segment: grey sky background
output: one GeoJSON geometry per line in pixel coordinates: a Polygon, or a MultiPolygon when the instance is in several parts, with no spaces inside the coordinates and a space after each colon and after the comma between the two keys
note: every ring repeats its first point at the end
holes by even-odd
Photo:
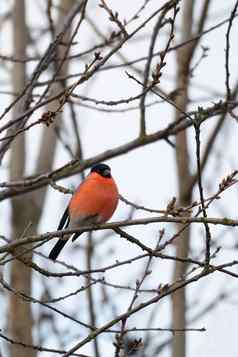
{"type": "MultiPolygon", "coordinates": [[[[237,355],[237,302],[238,285],[235,279],[217,273],[188,288],[189,304],[188,320],[194,316],[202,307],[215,299],[222,292],[233,292],[230,301],[218,304],[216,308],[188,327],[206,327],[206,332],[188,332],[188,356],[199,357],[215,356],[222,357],[226,354],[230,357],[237,355]]],[[[172,197],[177,195],[175,156],[173,150],[167,143],[160,141],[109,161],[121,194],[130,200],[157,209],[164,209],[172,197]]],[[[76,106],[85,159],[111,148],[114,148],[136,137],[139,126],[139,109],[124,113],[112,113],[98,112],[76,106]]],[[[226,25],[203,37],[196,52],[196,61],[202,53],[201,45],[209,47],[208,55],[194,72],[193,85],[190,96],[196,103],[191,104],[191,110],[199,105],[210,106],[215,97],[217,101],[224,98],[225,88],[225,78],[224,55],[226,25]]],[[[229,118],[232,123],[223,130],[216,142],[214,151],[204,175],[205,197],[215,193],[222,178],[237,168],[237,124],[233,119],[229,118]]],[[[134,74],[130,69],[124,67],[110,71],[102,71],[75,92],[95,98],[107,100],[116,100],[132,96],[140,92],[141,88],[125,74],[126,70],[134,74]]],[[[138,249],[112,235],[96,250],[96,267],[105,266],[113,262],[135,256],[140,253],[138,249]]],[[[49,188],[45,212],[41,221],[40,232],[46,232],[55,229],[70,197],[49,188]]],[[[134,286],[136,279],[141,277],[146,261],[128,265],[104,274],[106,281],[113,283],[134,286]]],[[[163,128],[174,119],[174,110],[166,102],[147,109],[147,125],[150,132],[163,128]]],[[[237,218],[237,187],[233,187],[222,195],[222,200],[215,202],[209,210],[209,216],[230,217],[237,218]]],[[[159,228],[166,228],[165,239],[177,230],[175,226],[162,224],[129,228],[126,230],[151,247],[155,246],[159,228]]],[[[150,35],[154,21],[139,34],[146,37],[123,47],[120,53],[130,60],[147,55],[149,42],[146,35],[150,35]]],[[[153,273],[145,282],[145,286],[153,288],[171,281],[172,263],[154,260],[153,273]]],[[[209,19],[205,29],[229,17],[234,1],[214,1],[209,12],[209,19]]],[[[57,281],[43,277],[47,286],[54,286],[54,295],[59,296],[67,293],[84,284],[84,278],[71,278],[57,281]]],[[[78,34],[73,54],[89,47],[100,40],[89,25],[85,23],[78,34]]],[[[98,27],[104,35],[115,26],[108,22],[106,13],[97,6],[99,1],[91,1],[89,5],[88,16],[96,21],[98,27]]],[[[174,51],[168,55],[160,86],[168,92],[176,88],[174,77],[176,67],[174,51]]],[[[126,1],[111,0],[107,3],[119,13],[120,18],[129,19],[142,4],[142,0],[126,1]]],[[[27,135],[29,160],[27,164],[27,174],[31,173],[34,167],[41,129],[36,125],[27,135]]],[[[27,0],[27,14],[29,26],[44,26],[42,11],[46,1],[31,1],[27,0]]],[[[237,241],[235,229],[211,227],[212,237],[221,247],[225,247],[237,241]]],[[[231,84],[237,82],[237,46],[238,26],[235,18],[231,36],[231,54],[230,58],[231,84]]],[[[82,270],[86,264],[81,250],[74,251],[74,246],[69,243],[60,258],[82,270]]],[[[85,298],[81,295],[55,305],[62,308],[69,313],[77,306],[79,319],[85,320],[85,298]]],[[[170,327],[170,299],[165,299],[160,304],[160,310],[154,323],[154,327],[170,327]]],[[[67,347],[72,346],[82,335],[78,333],[77,325],[72,328],[72,322],[58,317],[59,328],[65,331],[65,340],[70,329],[70,336],[67,347]]],[[[192,256],[196,257],[196,249],[199,253],[204,244],[204,228],[192,226],[192,256]]],[[[108,291],[115,301],[118,313],[124,312],[129,303],[132,293],[124,292],[117,298],[117,292],[112,289],[108,291]]],[[[10,210],[8,201],[1,204],[0,217],[3,234],[10,234],[9,220],[10,210]]],[[[3,54],[11,54],[11,29],[9,25],[3,34],[0,34],[0,49],[3,54]]],[[[131,317],[128,327],[143,327],[153,307],[131,317]]],[[[58,149],[54,167],[59,167],[71,159],[61,144],[58,149]]],[[[149,3],[139,20],[129,27],[130,31],[147,15],[165,1],[156,0],[149,3]]],[[[213,117],[202,126],[201,137],[202,147],[217,119],[213,117]]],[[[216,262],[226,262],[237,258],[237,252],[229,249],[223,249],[216,262]]],[[[125,219],[130,208],[121,202],[112,220],[125,219]]],[[[194,170],[196,166],[194,130],[189,129],[189,142],[194,170]]],[[[72,128],[67,122],[67,108],[65,112],[64,127],[64,139],[72,145],[72,128]]],[[[101,348],[109,356],[113,355],[112,342],[109,338],[100,338],[101,348]]],[[[69,73],[79,73],[90,60],[90,56],[83,61],[74,61],[69,73]]],[[[110,319],[110,313],[105,305],[105,310],[96,312],[99,318],[98,326],[110,319]]],[[[67,187],[76,187],[80,181],[79,175],[59,182],[67,187]]],[[[37,258],[40,264],[52,271],[58,271],[58,267],[46,260],[37,258]]],[[[39,276],[35,274],[33,296],[39,296],[41,292],[39,276]]],[[[8,154],[0,171],[2,181],[7,180],[8,154]]],[[[157,42],[156,49],[163,49],[166,38],[164,28],[157,42]]],[[[154,338],[162,341],[173,335],[164,332],[160,333],[154,332],[154,338]]],[[[179,28],[181,17],[181,12],[178,17],[176,34],[174,44],[179,42],[180,37],[179,28]]],[[[44,37],[38,44],[40,53],[46,47],[49,39],[44,37]]],[[[5,108],[11,98],[1,94],[1,109],[5,108]]],[[[88,344],[79,352],[89,354],[93,352],[88,344]]],[[[44,253],[49,252],[53,242],[41,248],[44,253]]],[[[134,217],[147,217],[145,212],[137,211],[134,217]]],[[[40,117],[41,110],[32,115],[32,122],[40,117]]],[[[104,234],[96,232],[93,237],[97,242],[104,234]]],[[[101,299],[100,287],[96,284],[97,300],[101,299]]],[[[120,63],[118,56],[114,56],[109,63],[120,63]]],[[[157,99],[152,94],[147,97],[147,103],[157,99]]],[[[0,81],[7,79],[0,67],[0,81]]],[[[46,342],[52,347],[55,341],[49,337],[46,342]]],[[[149,295],[145,294],[140,297],[139,302],[147,299],[149,295]]],[[[169,350],[165,349],[160,357],[168,356],[169,350]]],[[[78,241],[78,245],[84,245],[85,236],[78,241]]],[[[46,323],[44,334],[49,335],[49,327],[46,323]]],[[[143,70],[145,62],[141,62],[137,67],[143,70]]],[[[30,64],[28,71],[30,73],[36,64],[30,64]]],[[[197,12],[202,2],[196,0],[197,12]]],[[[198,199],[198,192],[194,190],[194,200],[198,199]]],[[[171,247],[166,252],[173,253],[175,248],[171,247]]],[[[132,102],[129,106],[137,106],[139,102],[132,102]]],[[[132,334],[143,338],[143,333],[132,334]]],[[[49,356],[49,354],[39,353],[41,357],[49,356]]],[[[34,306],[36,317],[39,307],[34,306]]],[[[3,1],[3,10],[7,3],[3,1]]],[[[48,78],[44,75],[41,80],[48,78]]],[[[5,89],[12,88],[6,85],[5,89]]]]}

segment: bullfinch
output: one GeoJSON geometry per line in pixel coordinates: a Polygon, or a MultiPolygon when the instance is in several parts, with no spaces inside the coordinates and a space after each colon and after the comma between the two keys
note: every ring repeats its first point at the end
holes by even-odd
{"type": "MultiPolygon", "coordinates": [[[[90,174],[83,180],[73,195],[61,219],[57,230],[67,229],[65,228],[75,229],[94,224],[104,223],[111,218],[118,204],[119,196],[117,185],[111,175],[111,170],[108,165],[102,163],[92,166],[90,174]]],[[[68,235],[59,239],[49,254],[49,258],[55,261],[58,256],[71,235],[68,235]]],[[[82,233],[75,233],[71,236],[73,241],[82,233]]]]}

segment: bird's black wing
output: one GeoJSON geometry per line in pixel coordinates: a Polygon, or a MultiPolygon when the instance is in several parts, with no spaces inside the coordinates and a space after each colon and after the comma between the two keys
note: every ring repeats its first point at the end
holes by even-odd
{"type": "MultiPolygon", "coordinates": [[[[55,245],[51,251],[48,257],[54,261],[55,261],[61,251],[67,242],[67,239],[60,238],[55,245]]],[[[70,220],[69,216],[68,207],[67,207],[61,219],[58,227],[57,230],[65,229],[68,227],[70,220]]]]}
{"type": "Polygon", "coordinates": [[[57,230],[66,229],[68,226],[70,221],[68,207],[67,207],[59,223],[57,230]]]}

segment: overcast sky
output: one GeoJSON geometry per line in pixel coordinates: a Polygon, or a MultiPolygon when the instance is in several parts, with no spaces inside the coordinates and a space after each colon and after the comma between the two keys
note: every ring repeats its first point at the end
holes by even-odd
{"type": "MultiPolygon", "coordinates": [[[[130,200],[146,206],[158,209],[164,209],[172,197],[177,195],[175,156],[173,149],[163,141],[159,142],[109,161],[121,194],[130,200]]],[[[123,113],[108,113],[77,107],[77,117],[80,126],[85,159],[133,139],[138,135],[139,123],[139,109],[123,113]]],[[[205,327],[208,331],[203,333],[195,332],[188,333],[188,356],[199,357],[215,356],[222,357],[226,354],[236,357],[237,351],[237,304],[225,302],[217,306],[212,312],[205,315],[189,327],[205,327]]],[[[199,105],[210,106],[213,100],[224,99],[225,85],[224,53],[226,25],[203,37],[196,53],[196,60],[200,57],[202,52],[201,45],[209,47],[208,55],[195,71],[192,81],[194,85],[189,97],[197,102],[190,105],[194,109],[199,105]]],[[[237,123],[230,118],[233,122],[223,130],[224,135],[219,136],[215,145],[214,152],[204,176],[205,188],[205,196],[215,193],[222,178],[237,168],[237,123]]],[[[137,84],[128,78],[125,72],[128,68],[124,67],[116,70],[101,72],[75,92],[79,94],[85,94],[96,99],[116,100],[133,96],[142,90],[137,84]]],[[[235,280],[217,273],[188,288],[189,304],[191,308],[190,318],[207,303],[213,300],[221,291],[238,290],[238,285],[235,280]]],[[[103,254],[103,261],[95,260],[97,267],[134,256],[140,253],[138,249],[125,242],[121,242],[112,235],[96,252],[97,257],[103,254]]],[[[49,188],[45,210],[40,227],[41,233],[55,229],[68,201],[69,197],[49,188]]],[[[147,126],[150,133],[168,125],[174,119],[174,110],[166,103],[150,107],[147,111],[147,126]]],[[[144,265],[135,263],[133,270],[128,265],[104,274],[107,281],[114,283],[135,286],[135,280],[141,276],[144,265]]],[[[222,200],[215,203],[209,211],[209,216],[230,216],[237,219],[237,188],[234,187],[224,194],[222,200]]],[[[175,226],[165,224],[135,227],[127,230],[151,247],[155,246],[158,229],[165,227],[167,239],[175,230],[175,226]]],[[[171,281],[172,263],[158,261],[154,266],[153,275],[145,282],[145,287],[154,287],[171,281]]],[[[228,0],[224,2],[213,0],[206,29],[228,17],[235,1],[228,0]]],[[[86,22],[80,30],[72,53],[76,53],[101,41],[86,22]]],[[[97,6],[98,1],[92,1],[89,6],[88,15],[91,20],[95,20],[99,29],[105,34],[114,27],[107,20],[105,12],[97,6]]],[[[147,55],[149,42],[146,38],[122,47],[121,54],[131,60],[147,55]]],[[[114,10],[118,11],[121,18],[129,19],[144,1],[138,0],[130,1],[107,1],[114,10]]],[[[173,80],[176,68],[174,51],[167,56],[167,63],[161,82],[162,88],[168,92],[176,88],[173,80]]],[[[29,160],[27,164],[27,174],[32,173],[37,152],[35,144],[39,142],[40,128],[35,126],[27,136],[29,160]]],[[[34,2],[27,0],[27,16],[30,26],[45,25],[40,9],[44,8],[44,1],[34,2]]],[[[236,19],[232,28],[230,66],[231,72],[231,84],[237,81],[237,43],[238,27],[236,19]]],[[[64,279],[64,284],[47,279],[46,284],[55,284],[54,296],[65,294],[82,285],[84,279],[64,279]]],[[[85,262],[81,251],[73,252],[73,248],[69,243],[61,258],[83,270],[85,262]]],[[[162,301],[158,317],[154,323],[155,327],[170,327],[170,301],[162,301]]],[[[219,239],[219,245],[235,242],[234,229],[212,228],[213,239],[219,239]]],[[[85,321],[85,299],[81,295],[58,305],[70,313],[77,303],[81,319],[85,321]]],[[[0,51],[4,54],[11,53],[11,29],[7,26],[4,33],[0,34],[0,51]]],[[[191,238],[194,257],[197,248],[199,252],[203,242],[203,230],[199,227],[193,227],[191,238]]],[[[120,300],[116,298],[116,292],[112,290],[110,294],[115,298],[118,313],[124,312],[132,296],[128,293],[121,293],[120,300]]],[[[0,211],[3,234],[9,234],[8,217],[10,213],[9,204],[4,202],[0,211]]],[[[130,319],[128,326],[144,327],[151,307],[130,319]]],[[[56,168],[66,163],[71,159],[63,147],[59,145],[54,166],[56,168]]],[[[140,19],[128,29],[133,28],[147,15],[165,1],[155,0],[150,2],[140,19]]],[[[130,209],[122,202],[111,220],[126,219],[130,209]]],[[[190,154],[192,158],[192,169],[196,168],[194,131],[190,128],[189,135],[190,154]]],[[[216,121],[216,117],[203,124],[201,133],[203,144],[216,121]]],[[[237,259],[236,252],[223,249],[217,262],[237,259]]],[[[76,187],[80,181],[79,175],[59,182],[67,187],[76,187]]],[[[74,62],[70,69],[70,73],[81,72],[89,58],[84,61],[74,62]]],[[[110,312],[106,310],[98,312],[99,319],[98,326],[110,319],[110,312]]],[[[112,355],[112,342],[109,338],[100,340],[108,355],[112,355]]],[[[65,117],[65,140],[72,144],[73,135],[65,117]]],[[[157,42],[156,49],[162,49],[166,38],[163,31],[157,42]]],[[[2,182],[7,178],[7,155],[1,172],[2,182]]],[[[59,317],[59,329],[63,329],[72,324],[59,317]]],[[[33,296],[39,296],[41,286],[37,279],[34,287],[33,296]]],[[[181,15],[179,13],[174,44],[179,42],[179,26],[181,15]]],[[[153,23],[144,28],[140,35],[150,35],[153,23]]],[[[1,109],[6,106],[10,98],[1,95],[1,109]]],[[[69,341],[68,347],[72,346],[79,338],[76,324],[74,334],[77,339],[69,341]]],[[[155,338],[163,340],[170,336],[169,333],[155,334],[155,338]]],[[[44,38],[39,46],[41,51],[46,47],[49,39],[44,38]]],[[[40,260],[53,271],[57,270],[56,265],[40,260]]],[[[88,344],[79,352],[91,354],[91,348],[88,344]]],[[[42,248],[45,253],[50,251],[53,241],[42,248]]],[[[110,63],[120,63],[119,56],[113,56],[110,63]]],[[[136,211],[135,217],[146,217],[145,212],[136,211]]],[[[95,240],[100,239],[104,233],[94,233],[95,240]]],[[[40,111],[32,115],[32,121],[39,117],[40,111]]],[[[147,104],[156,99],[151,95],[147,98],[147,104]]],[[[145,62],[141,62],[136,66],[143,70],[145,62]]],[[[196,1],[196,15],[199,10],[200,1],[196,1]]],[[[0,69],[0,82],[4,79],[3,70],[0,69]]],[[[160,357],[168,356],[168,350],[164,350],[160,357]]],[[[139,102],[132,102],[128,107],[137,106],[139,102]]],[[[55,341],[48,339],[47,343],[52,346],[55,341]]],[[[197,189],[193,199],[198,199],[197,189]]],[[[168,252],[173,254],[173,248],[169,248],[168,252]]],[[[34,68],[32,64],[29,68],[29,73],[34,68]]],[[[49,355],[41,352],[42,357],[49,355]]],[[[237,300],[235,293],[232,300],[237,300]]],[[[147,299],[146,295],[139,300],[147,299]]]]}

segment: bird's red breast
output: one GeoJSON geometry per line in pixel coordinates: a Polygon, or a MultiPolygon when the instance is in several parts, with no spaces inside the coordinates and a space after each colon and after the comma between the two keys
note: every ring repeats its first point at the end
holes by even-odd
{"type": "Polygon", "coordinates": [[[72,197],[69,204],[69,214],[71,219],[75,220],[79,217],[86,216],[84,217],[97,215],[100,216],[100,221],[101,223],[105,222],[110,219],[114,212],[117,206],[119,197],[118,189],[116,184],[112,177],[104,177],[99,174],[93,171],[83,182],[78,188],[72,197]]]}

